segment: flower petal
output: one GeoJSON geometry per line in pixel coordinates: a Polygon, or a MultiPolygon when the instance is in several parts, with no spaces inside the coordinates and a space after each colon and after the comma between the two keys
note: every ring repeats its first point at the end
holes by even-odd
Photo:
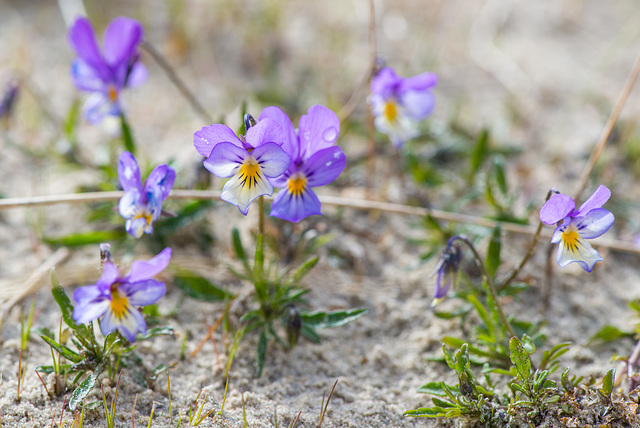
{"type": "Polygon", "coordinates": [[[247,215],[249,206],[253,200],[262,195],[271,195],[273,192],[273,186],[268,182],[260,168],[250,182],[243,175],[240,169],[224,186],[221,195],[221,199],[238,207],[240,211],[243,215],[247,215]]]}
{"type": "Polygon", "coordinates": [[[611,197],[611,192],[606,186],[600,185],[596,190],[579,208],[573,216],[581,216],[586,215],[590,211],[594,209],[602,207],[607,201],[611,197]]]}
{"type": "Polygon", "coordinates": [[[209,157],[214,147],[215,146],[220,143],[230,143],[242,149],[243,145],[234,132],[228,126],[220,124],[215,124],[201,128],[201,130],[194,133],[194,145],[196,149],[202,156],[209,157]]]}
{"type": "Polygon", "coordinates": [[[118,82],[124,86],[124,79],[130,65],[135,58],[137,51],[137,47],[142,40],[144,32],[143,28],[139,22],[131,18],[125,17],[117,17],[109,23],[105,31],[103,45],[104,58],[111,68],[119,73],[125,73],[118,76],[118,82]]]}
{"type": "Polygon", "coordinates": [[[334,145],[340,130],[340,122],[337,116],[333,111],[322,105],[314,105],[308,111],[307,115],[304,115],[300,118],[298,135],[300,147],[300,153],[299,157],[304,160],[309,158],[318,151],[334,145]]]}
{"type": "Polygon", "coordinates": [[[564,267],[573,262],[579,263],[582,268],[588,272],[592,271],[594,264],[598,261],[602,261],[603,259],[599,254],[586,240],[579,236],[575,241],[568,243],[563,240],[560,241],[557,256],[557,261],[560,267],[564,267]]]}
{"type": "Polygon", "coordinates": [[[164,270],[169,264],[172,254],[172,249],[168,247],[164,249],[157,255],[147,261],[134,261],[131,265],[130,272],[123,280],[123,282],[129,282],[133,283],[149,279],[164,270]]]}
{"type": "Polygon", "coordinates": [[[413,91],[424,91],[432,88],[437,85],[438,79],[437,75],[434,73],[426,72],[414,76],[402,79],[398,87],[398,92],[413,91]]]}
{"type": "Polygon", "coordinates": [[[142,185],[140,176],[140,172],[137,160],[135,158],[130,152],[126,151],[120,155],[117,171],[118,169],[118,178],[122,189],[126,192],[132,189],[138,190],[142,194],[142,185]]]}
{"type": "Polygon", "coordinates": [[[166,291],[165,283],[153,279],[149,279],[132,283],[128,282],[122,284],[118,290],[125,294],[130,304],[134,306],[147,306],[153,304],[162,297],[163,297],[166,291]]]}
{"type": "Polygon", "coordinates": [[[586,239],[592,239],[600,236],[607,232],[615,220],[614,215],[609,211],[603,208],[591,209],[586,216],[578,217],[573,220],[580,236],[586,239]]]}
{"type": "Polygon", "coordinates": [[[128,219],[125,225],[125,229],[129,235],[135,238],[139,238],[142,237],[147,227],[147,221],[145,217],[141,217],[134,218],[128,219]]]}
{"type": "Polygon", "coordinates": [[[92,124],[99,124],[107,115],[118,116],[121,110],[118,102],[112,102],[106,94],[99,92],[94,92],[87,100],[83,106],[83,116],[92,124]]]}
{"type": "Polygon", "coordinates": [[[247,131],[246,138],[246,143],[252,147],[255,148],[265,144],[272,143],[282,146],[287,138],[287,137],[284,131],[277,122],[268,118],[259,121],[247,131]]]}
{"type": "Polygon", "coordinates": [[[292,222],[296,223],[305,218],[311,215],[322,215],[321,210],[321,203],[311,188],[308,185],[301,194],[293,195],[288,188],[282,189],[276,196],[272,204],[270,216],[277,217],[292,222]]]}
{"type": "Polygon", "coordinates": [[[144,185],[144,193],[149,197],[150,193],[156,193],[161,200],[161,202],[165,200],[169,194],[175,181],[176,174],[174,169],[165,164],[163,164],[154,168],[147,178],[144,185]]]}
{"type": "Polygon", "coordinates": [[[109,297],[96,285],[87,286],[81,287],[75,290],[73,297],[76,304],[74,307],[73,318],[76,323],[85,324],[90,322],[100,317],[108,310],[110,303],[109,297]]]}
{"type": "Polygon", "coordinates": [[[83,61],[90,67],[94,69],[97,75],[104,81],[108,81],[110,77],[110,73],[109,68],[102,57],[95,37],[95,33],[89,20],[83,16],[76,19],[69,31],[69,41],[79,57],[83,61]]]}
{"type": "Polygon", "coordinates": [[[554,194],[548,199],[539,212],[540,221],[548,225],[554,225],[572,212],[575,206],[574,200],[569,196],[562,194],[554,194]]]}
{"type": "Polygon", "coordinates": [[[372,94],[376,94],[381,95],[384,99],[392,96],[393,92],[403,79],[396,74],[394,70],[390,67],[385,67],[372,79],[371,84],[371,90],[372,94]]]}
{"type": "Polygon", "coordinates": [[[225,142],[216,144],[211,151],[209,156],[203,163],[204,167],[213,174],[218,177],[225,178],[235,175],[242,164],[247,157],[251,155],[246,150],[231,143],[225,142]]]}
{"type": "Polygon", "coordinates": [[[99,288],[104,292],[108,292],[111,285],[117,281],[119,274],[117,267],[111,262],[105,261],[103,267],[103,271],[101,276],[98,280],[95,285],[99,288]]]}
{"type": "Polygon", "coordinates": [[[124,86],[131,88],[136,87],[140,85],[146,81],[148,77],[148,71],[145,65],[140,62],[136,62],[130,70],[128,75],[124,86]]]}
{"type": "Polygon", "coordinates": [[[346,166],[346,158],[341,148],[336,146],[332,146],[316,153],[310,158],[305,163],[300,169],[306,177],[308,186],[312,187],[322,186],[333,182],[339,176],[346,166]]]}
{"type": "Polygon", "coordinates": [[[277,177],[283,174],[289,167],[291,163],[291,159],[287,153],[276,143],[265,143],[252,151],[251,154],[256,160],[260,166],[261,172],[267,177],[277,177]]]}
{"type": "Polygon", "coordinates": [[[74,85],[79,89],[83,91],[96,92],[106,92],[107,88],[107,85],[100,75],[96,72],[95,68],[91,67],[83,60],[78,58],[72,62],[71,69],[71,73],[74,85]]]}
{"type": "Polygon", "coordinates": [[[282,129],[285,135],[285,139],[282,145],[283,150],[289,155],[294,162],[299,158],[299,150],[298,137],[295,129],[289,117],[279,108],[274,106],[264,108],[259,117],[259,121],[266,119],[271,119],[278,123],[282,129]]]}
{"type": "Polygon", "coordinates": [[[400,149],[405,142],[419,135],[419,131],[414,121],[398,112],[398,115],[394,121],[389,121],[387,117],[384,115],[377,116],[374,121],[375,126],[378,131],[387,135],[396,148],[400,149]]]}
{"type": "Polygon", "coordinates": [[[428,116],[433,110],[435,106],[435,95],[430,91],[426,90],[424,91],[412,90],[403,93],[399,98],[400,104],[403,106],[405,114],[415,120],[421,120],[428,116]]]}
{"type": "Polygon", "coordinates": [[[126,219],[131,219],[135,217],[138,212],[140,208],[139,203],[141,196],[140,192],[136,189],[131,189],[126,192],[122,198],[120,199],[118,208],[121,216],[126,219]]]}
{"type": "Polygon", "coordinates": [[[146,333],[146,324],[142,315],[136,308],[128,304],[121,318],[116,316],[111,309],[107,310],[101,321],[101,332],[106,336],[117,329],[122,333],[129,342],[134,342],[138,332],[146,333]]]}

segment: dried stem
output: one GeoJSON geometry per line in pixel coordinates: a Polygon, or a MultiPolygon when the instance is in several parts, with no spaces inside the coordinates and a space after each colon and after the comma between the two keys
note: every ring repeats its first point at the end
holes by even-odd
{"type": "Polygon", "coordinates": [[[603,151],[617,121],[628,97],[640,72],[640,52],[628,77],[624,87],[605,126],[601,135],[592,152],[588,162],[581,175],[575,194],[575,200],[579,199],[587,184],[589,178],[599,158],[603,151]]]}

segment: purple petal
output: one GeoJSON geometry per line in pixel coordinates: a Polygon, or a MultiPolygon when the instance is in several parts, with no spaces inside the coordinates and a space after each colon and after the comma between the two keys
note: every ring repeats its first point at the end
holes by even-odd
{"type": "Polygon", "coordinates": [[[73,318],[77,323],[84,324],[88,323],[102,316],[107,310],[109,308],[110,302],[109,296],[102,292],[100,288],[96,285],[92,285],[81,287],[75,290],[73,297],[76,303],[73,314],[73,318]]]}
{"type": "Polygon", "coordinates": [[[304,160],[310,157],[316,152],[334,145],[340,130],[340,122],[336,114],[326,107],[319,105],[314,105],[308,110],[308,114],[301,117],[299,123],[299,129],[298,136],[300,144],[300,158],[304,160]]]}
{"type": "Polygon", "coordinates": [[[276,196],[272,204],[270,216],[277,217],[292,222],[296,223],[305,218],[311,215],[322,215],[321,210],[321,203],[311,188],[308,185],[301,194],[292,194],[287,187],[280,191],[276,196]]]}
{"type": "Polygon", "coordinates": [[[377,94],[382,96],[385,98],[391,97],[393,93],[402,80],[402,78],[397,75],[393,69],[389,67],[385,67],[372,79],[371,84],[371,90],[372,94],[377,94]]]}
{"type": "Polygon", "coordinates": [[[96,41],[94,30],[89,20],[83,16],[76,19],[69,31],[69,42],[81,60],[85,62],[88,66],[93,68],[103,81],[108,81],[111,74],[107,65],[102,57],[96,41]]]}
{"type": "Polygon", "coordinates": [[[213,174],[218,177],[225,178],[235,175],[246,158],[250,156],[246,150],[231,143],[224,142],[216,144],[208,157],[203,163],[204,167],[213,174]]]}
{"type": "Polygon", "coordinates": [[[254,157],[260,166],[261,172],[267,177],[277,177],[283,174],[289,167],[291,163],[291,159],[287,153],[276,143],[265,143],[255,149],[251,152],[251,156],[254,157]]]}
{"type": "Polygon", "coordinates": [[[141,196],[140,192],[136,189],[131,189],[126,192],[119,202],[119,212],[122,217],[126,219],[130,219],[134,218],[140,209],[139,204],[141,196]]]}
{"type": "Polygon", "coordinates": [[[582,204],[574,215],[575,216],[581,216],[586,215],[590,211],[594,209],[602,207],[607,201],[610,198],[611,194],[610,190],[606,187],[601,184],[592,195],[582,204]]]}
{"type": "Polygon", "coordinates": [[[592,239],[600,236],[607,232],[613,223],[615,218],[613,214],[604,208],[591,209],[585,216],[578,217],[573,220],[580,236],[586,239],[592,239]]]}
{"type": "Polygon", "coordinates": [[[173,186],[176,175],[175,170],[163,163],[152,170],[144,184],[144,189],[143,193],[148,195],[151,193],[157,193],[162,202],[167,198],[173,186]]]}
{"type": "Polygon", "coordinates": [[[220,124],[214,124],[202,128],[201,130],[194,133],[194,145],[196,149],[202,156],[209,157],[215,145],[222,143],[230,143],[242,149],[243,145],[236,135],[228,126],[220,124]]]}
{"type": "Polygon", "coordinates": [[[130,304],[134,306],[147,306],[153,304],[162,297],[163,297],[166,291],[165,283],[150,279],[149,279],[133,283],[124,283],[119,287],[119,291],[125,294],[130,304]]]}
{"type": "Polygon", "coordinates": [[[299,150],[298,137],[295,129],[290,119],[280,108],[273,106],[263,109],[258,119],[261,121],[268,118],[278,123],[282,129],[285,135],[285,139],[282,147],[284,150],[291,158],[295,162],[299,156],[299,150]]]}
{"type": "Polygon", "coordinates": [[[119,156],[118,171],[118,178],[122,189],[126,192],[133,189],[142,193],[142,186],[139,167],[136,159],[130,152],[126,151],[119,156]]]}
{"type": "Polygon", "coordinates": [[[132,218],[128,219],[125,225],[125,229],[129,235],[135,238],[140,238],[148,228],[148,223],[145,217],[138,217],[136,218],[132,218]]]}
{"type": "Polygon", "coordinates": [[[74,84],[79,90],[93,92],[106,92],[107,88],[107,84],[97,72],[94,68],[90,66],[81,59],[77,59],[72,62],[71,73],[74,84]]]}
{"type": "Polygon", "coordinates": [[[131,88],[136,87],[140,85],[146,81],[148,77],[148,71],[145,65],[140,62],[136,62],[131,69],[128,76],[126,80],[126,86],[131,88]]]}
{"type": "Polygon", "coordinates": [[[118,268],[111,262],[105,261],[102,274],[98,280],[95,285],[104,292],[109,292],[110,286],[115,283],[119,276],[118,268]]]}
{"type": "Polygon", "coordinates": [[[120,108],[118,102],[112,102],[106,94],[98,92],[96,92],[89,97],[83,106],[83,116],[92,124],[99,124],[105,116],[109,115],[116,116],[120,115],[120,108]]]}
{"type": "Polygon", "coordinates": [[[169,264],[172,254],[172,248],[167,247],[154,257],[147,261],[134,261],[131,266],[129,274],[123,279],[123,282],[130,282],[132,283],[149,279],[164,270],[169,264]]]}
{"type": "Polygon", "coordinates": [[[399,99],[400,103],[404,108],[406,115],[415,120],[421,120],[428,116],[433,110],[435,106],[435,97],[431,91],[422,91],[413,90],[402,93],[399,99]]]}
{"type": "Polygon", "coordinates": [[[142,41],[143,35],[143,29],[140,23],[133,19],[126,17],[118,17],[109,23],[105,31],[103,44],[104,58],[112,69],[125,74],[118,76],[120,84],[124,84],[125,75],[129,66],[135,59],[138,44],[142,41]]]}
{"type": "Polygon", "coordinates": [[[399,92],[412,91],[424,91],[433,88],[438,83],[438,78],[436,74],[427,72],[418,75],[407,78],[401,80],[398,87],[399,92]]]}
{"type": "Polygon", "coordinates": [[[127,305],[125,312],[122,317],[116,317],[112,310],[107,310],[101,321],[101,332],[106,336],[117,329],[123,334],[128,341],[134,342],[138,332],[146,333],[146,324],[142,315],[142,314],[131,305],[127,305]]]}
{"type": "Polygon", "coordinates": [[[311,187],[323,186],[332,182],[339,176],[346,166],[346,158],[340,147],[334,146],[315,153],[312,157],[308,159],[300,169],[306,177],[308,186],[311,187]]]}
{"type": "Polygon", "coordinates": [[[247,132],[246,139],[246,143],[252,147],[255,148],[268,143],[274,143],[281,147],[287,138],[287,136],[284,131],[277,122],[268,118],[261,120],[259,120],[257,124],[251,127],[247,132]]]}
{"type": "Polygon", "coordinates": [[[554,225],[572,212],[575,206],[575,203],[571,197],[563,194],[554,194],[549,199],[542,207],[539,213],[539,217],[542,222],[548,225],[554,225]]]}

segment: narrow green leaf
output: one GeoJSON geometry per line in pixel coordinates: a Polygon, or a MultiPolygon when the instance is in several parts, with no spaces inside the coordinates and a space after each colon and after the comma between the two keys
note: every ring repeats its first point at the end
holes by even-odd
{"type": "Polygon", "coordinates": [[[142,335],[142,334],[138,335],[137,340],[144,340],[159,336],[175,336],[175,332],[173,327],[169,326],[165,326],[161,327],[156,327],[148,329],[146,334],[142,335]]]}
{"type": "Polygon", "coordinates": [[[458,406],[454,403],[449,402],[444,400],[439,399],[435,397],[432,397],[432,400],[433,404],[439,407],[444,408],[451,408],[456,407],[458,406]]]}
{"type": "Polygon", "coordinates": [[[404,412],[404,416],[413,417],[426,417],[431,418],[444,417],[446,414],[446,412],[439,408],[428,408],[424,407],[426,408],[421,408],[412,410],[408,410],[404,412]]]}
{"type": "Polygon", "coordinates": [[[289,284],[294,285],[299,283],[319,261],[319,257],[315,256],[305,262],[300,266],[296,270],[290,277],[289,284]]]}
{"type": "Polygon", "coordinates": [[[486,263],[487,272],[490,276],[495,277],[496,272],[500,265],[501,239],[501,227],[500,223],[494,228],[492,236],[490,240],[487,252],[486,263]]]}
{"type": "Polygon", "coordinates": [[[190,271],[185,269],[179,269],[174,276],[174,282],[176,286],[188,296],[195,299],[209,302],[224,301],[234,298],[233,294],[215,285],[205,278],[190,271]]]}
{"type": "Polygon", "coordinates": [[[365,308],[354,308],[356,309],[342,310],[327,313],[323,312],[307,313],[301,315],[303,326],[306,325],[315,329],[339,327],[355,320],[366,314],[369,311],[365,308]]]}
{"type": "Polygon", "coordinates": [[[473,150],[471,154],[470,163],[470,168],[468,176],[468,181],[471,182],[488,154],[489,131],[487,129],[483,129],[477,137],[473,150]]]}
{"type": "Polygon", "coordinates": [[[126,235],[124,228],[115,230],[86,232],[84,233],[72,234],[60,237],[47,237],[43,238],[44,242],[51,245],[58,246],[74,247],[92,244],[98,244],[104,242],[116,240],[124,238],[126,235]]]}
{"type": "Polygon", "coordinates": [[[124,114],[122,112],[120,116],[121,120],[121,127],[123,144],[125,149],[130,152],[135,156],[136,152],[136,145],[131,131],[124,114]]]}
{"type": "Polygon", "coordinates": [[[74,308],[71,302],[59,281],[54,267],[50,272],[50,277],[52,288],[52,294],[62,313],[62,316],[65,324],[75,331],[80,327],[74,321],[73,316],[73,312],[74,308]]]}
{"type": "Polygon", "coordinates": [[[512,337],[509,342],[510,356],[511,361],[515,366],[518,373],[520,377],[523,382],[528,381],[530,377],[531,366],[531,362],[528,354],[521,342],[517,337],[512,337]]]}
{"type": "Polygon", "coordinates": [[[84,380],[80,384],[74,391],[69,401],[69,407],[71,411],[74,411],[76,408],[93,389],[100,373],[95,371],[84,380]]]}
{"type": "Polygon", "coordinates": [[[244,263],[248,263],[248,259],[242,243],[239,230],[237,228],[233,228],[232,233],[232,241],[234,250],[236,257],[244,263]]]}
{"type": "Polygon", "coordinates": [[[446,396],[446,392],[445,394],[442,384],[444,382],[431,382],[429,383],[424,385],[417,390],[417,392],[422,393],[424,393],[437,396],[446,396]]]}
{"type": "Polygon", "coordinates": [[[160,364],[153,370],[152,375],[148,378],[151,380],[156,380],[160,374],[161,375],[169,369],[169,366],[165,364],[160,364]]]}
{"type": "Polygon", "coordinates": [[[301,329],[301,333],[302,335],[313,343],[321,343],[321,338],[313,328],[305,325],[303,324],[301,329]]]}
{"type": "Polygon", "coordinates": [[[256,248],[254,262],[254,277],[256,281],[264,281],[264,247],[263,234],[258,234],[256,242],[256,248]]]}
{"type": "Polygon", "coordinates": [[[501,193],[506,196],[508,192],[508,188],[507,183],[505,171],[505,161],[504,156],[500,154],[493,155],[493,171],[497,186],[501,193]]]}
{"type": "Polygon", "coordinates": [[[257,346],[256,362],[257,368],[256,372],[256,377],[261,377],[261,376],[266,358],[267,347],[268,339],[268,335],[267,330],[263,329],[260,334],[259,339],[257,346]]]}
{"type": "Polygon", "coordinates": [[[605,343],[614,341],[624,337],[633,337],[635,332],[629,331],[624,331],[614,326],[610,325],[606,325],[599,330],[599,331],[589,338],[589,343],[598,342],[605,343]]]}
{"type": "Polygon", "coordinates": [[[63,345],[58,344],[57,342],[52,339],[44,335],[40,337],[48,344],[52,347],[60,354],[65,358],[70,361],[77,363],[82,359],[79,354],[63,345]]]}

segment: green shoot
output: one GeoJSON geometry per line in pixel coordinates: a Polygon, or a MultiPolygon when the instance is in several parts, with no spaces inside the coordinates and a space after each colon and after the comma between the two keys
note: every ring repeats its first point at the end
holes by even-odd
{"type": "Polygon", "coordinates": [[[115,415],[117,402],[117,398],[119,387],[120,379],[122,374],[122,370],[118,376],[118,380],[117,382],[114,396],[111,403],[111,407],[109,408],[105,394],[102,388],[103,405],[105,413],[106,422],[107,428],[115,428],[115,415]]]}
{"type": "Polygon", "coordinates": [[[154,414],[156,402],[155,401],[152,403],[152,407],[150,415],[148,424],[148,428],[152,427],[151,426],[154,414]]]}
{"type": "Polygon", "coordinates": [[[169,371],[167,370],[166,374],[167,378],[167,388],[169,404],[170,420],[171,424],[173,424],[172,402],[171,395],[171,388],[169,371]]]}
{"type": "Polygon", "coordinates": [[[29,338],[34,316],[36,302],[36,298],[34,298],[31,305],[27,320],[25,319],[24,308],[21,308],[21,348],[24,352],[26,350],[29,338]]]}
{"type": "MultiPolygon", "coordinates": [[[[323,398],[322,400],[320,416],[319,417],[318,428],[321,428],[322,424],[328,408],[328,406],[334,392],[338,382],[338,378],[333,385],[333,386],[330,391],[325,404],[325,395],[323,392],[323,398]]],[[[296,422],[297,424],[297,420],[296,418],[296,422]]]]}

